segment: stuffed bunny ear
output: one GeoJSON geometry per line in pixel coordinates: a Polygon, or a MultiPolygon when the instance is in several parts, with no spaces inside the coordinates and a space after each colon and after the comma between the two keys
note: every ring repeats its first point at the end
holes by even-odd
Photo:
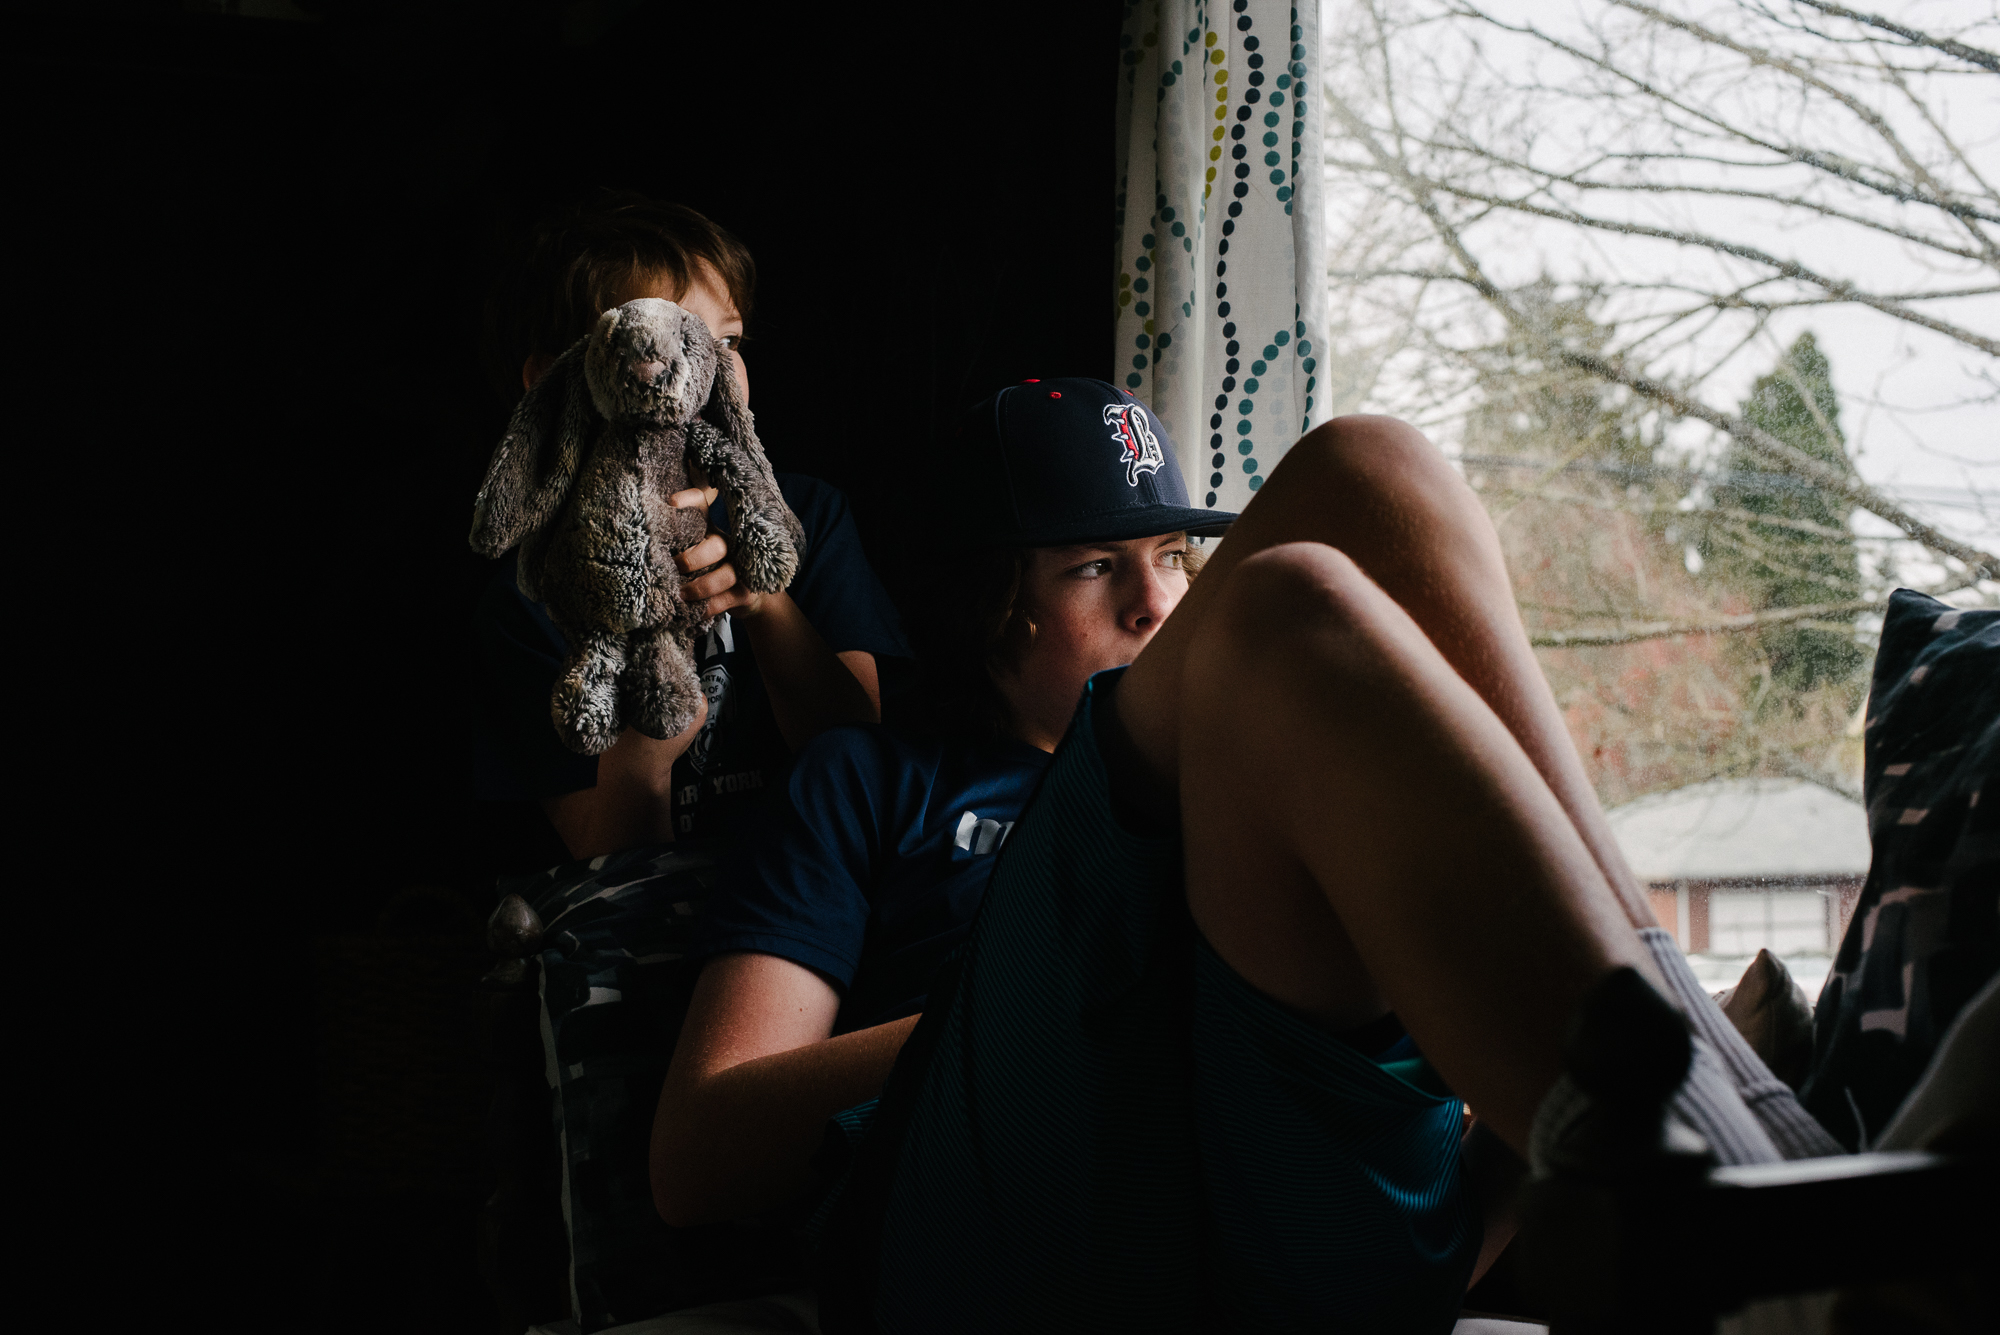
{"type": "Polygon", "coordinates": [[[731,439],[741,445],[756,445],[751,416],[735,376],[730,356],[717,344],[718,365],[708,400],[700,415],[731,439]]]}
{"type": "Polygon", "coordinates": [[[736,531],[732,557],[743,587],[755,592],[775,592],[789,585],[807,548],[803,526],[788,506],[752,425],[752,418],[727,358],[718,366],[708,401],[700,416],[704,430],[694,431],[699,459],[711,481],[728,499],[736,531]]]}
{"type": "Polygon", "coordinates": [[[569,492],[593,418],[593,407],[584,376],[585,340],[566,350],[521,400],[495,453],[476,499],[469,544],[482,556],[497,557],[551,517],[569,492]]]}

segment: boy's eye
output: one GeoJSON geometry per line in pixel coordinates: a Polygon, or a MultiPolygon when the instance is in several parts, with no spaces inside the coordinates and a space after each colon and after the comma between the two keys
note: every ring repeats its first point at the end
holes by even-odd
{"type": "Polygon", "coordinates": [[[1178,549],[1162,553],[1163,562],[1171,569],[1184,569],[1188,553],[1186,549],[1178,549]]]}
{"type": "Polygon", "coordinates": [[[725,349],[731,351],[736,351],[740,349],[744,336],[739,333],[723,336],[716,341],[725,349]]]}
{"type": "Polygon", "coordinates": [[[1070,573],[1077,578],[1090,579],[1100,578],[1110,573],[1112,562],[1108,559],[1099,559],[1074,568],[1070,573]]]}

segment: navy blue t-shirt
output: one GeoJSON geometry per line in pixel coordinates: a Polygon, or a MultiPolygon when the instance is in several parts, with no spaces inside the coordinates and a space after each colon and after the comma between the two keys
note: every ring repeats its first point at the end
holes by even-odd
{"type": "MultiPolygon", "coordinates": [[[[489,801],[538,800],[596,786],[596,758],[571,752],[557,739],[549,699],[569,648],[544,607],[519,592],[515,551],[502,558],[475,611],[475,630],[482,669],[474,726],[474,797],[489,801]]],[[[791,759],[764,691],[746,633],[725,613],[696,645],[696,668],[710,703],[704,731],[675,764],[673,799],[677,832],[694,836],[731,834],[744,827],[762,789],[779,781],[791,759]]],[[[801,475],[777,474],[780,491],[804,527],[808,549],[788,592],[834,652],[857,650],[875,654],[885,696],[892,691],[908,649],[894,608],[866,560],[844,495],[829,484],[801,475]]],[[[729,532],[727,507],[719,500],[709,513],[718,531],[729,532]]]]}
{"type": "Polygon", "coordinates": [[[779,799],[766,804],[752,833],[725,864],[693,948],[698,956],[748,950],[782,957],[828,976],[844,993],[834,1033],[862,1029],[919,1012],[938,969],[965,936],[979,907],[998,851],[1049,766],[1049,754],[1016,740],[984,744],[938,741],[883,727],[854,725],[828,730],[802,750],[779,799]]]}

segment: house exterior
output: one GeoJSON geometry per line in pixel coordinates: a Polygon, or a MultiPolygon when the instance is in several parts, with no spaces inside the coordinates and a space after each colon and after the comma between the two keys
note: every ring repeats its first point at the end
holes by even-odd
{"type": "Polygon", "coordinates": [[[1765,947],[1781,956],[1830,955],[1836,950],[1871,862],[1867,820],[1863,805],[1820,785],[1801,779],[1717,780],[1645,797],[1606,813],[1625,858],[1646,887],[1656,917],[1688,953],[1746,957],[1765,947]]]}

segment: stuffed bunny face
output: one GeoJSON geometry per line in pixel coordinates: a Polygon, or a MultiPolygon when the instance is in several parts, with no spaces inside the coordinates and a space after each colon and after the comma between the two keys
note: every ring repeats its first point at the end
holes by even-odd
{"type": "Polygon", "coordinates": [[[584,369],[590,395],[600,415],[611,421],[644,420],[663,427],[691,421],[707,402],[716,374],[728,372],[719,366],[720,352],[701,318],[670,301],[643,297],[603,313],[591,335],[585,352],[584,369]]]}

